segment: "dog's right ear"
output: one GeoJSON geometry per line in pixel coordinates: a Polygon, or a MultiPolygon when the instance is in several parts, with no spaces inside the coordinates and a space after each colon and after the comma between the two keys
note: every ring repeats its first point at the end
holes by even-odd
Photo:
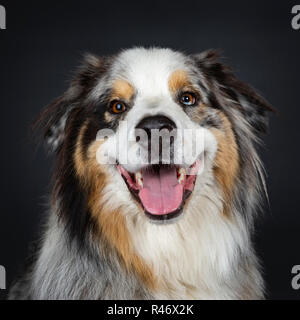
{"type": "Polygon", "coordinates": [[[87,53],[84,57],[83,62],[75,74],[68,89],[65,93],[50,104],[42,111],[33,125],[33,128],[41,131],[43,137],[50,151],[57,151],[63,143],[65,134],[65,128],[70,114],[74,108],[80,107],[83,100],[87,95],[93,86],[96,80],[98,79],[103,67],[102,59],[96,56],[87,53]]]}

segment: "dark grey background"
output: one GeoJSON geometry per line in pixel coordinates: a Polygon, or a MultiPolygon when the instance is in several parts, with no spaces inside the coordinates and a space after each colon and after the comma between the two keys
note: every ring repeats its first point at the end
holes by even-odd
{"type": "Polygon", "coordinates": [[[52,159],[46,156],[43,148],[37,148],[28,135],[30,124],[41,108],[65,90],[72,71],[78,64],[83,53],[87,51],[99,54],[109,54],[134,45],[165,46],[193,53],[210,48],[219,48],[241,78],[256,87],[279,111],[279,116],[272,116],[270,132],[265,141],[266,148],[261,152],[268,175],[267,181],[270,200],[270,209],[266,208],[264,217],[257,226],[256,246],[263,263],[269,298],[284,299],[300,299],[300,291],[294,291],[291,287],[291,270],[293,265],[300,264],[299,237],[300,227],[299,160],[300,95],[299,78],[300,56],[300,32],[291,28],[291,7],[298,2],[285,0],[269,2],[264,1],[200,1],[185,0],[180,2],[170,1],[81,1],[1,1],[0,4],[5,5],[7,12],[7,31],[0,30],[1,174],[0,264],[6,266],[8,285],[22,266],[30,242],[36,237],[49,191],[52,159]]]}

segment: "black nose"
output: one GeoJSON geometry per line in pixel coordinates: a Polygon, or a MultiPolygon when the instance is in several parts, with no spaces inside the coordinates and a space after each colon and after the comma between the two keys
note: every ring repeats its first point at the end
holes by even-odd
{"type": "Polygon", "coordinates": [[[140,129],[145,131],[147,135],[146,141],[141,140],[140,136],[138,131],[136,131],[136,138],[139,143],[145,147],[147,146],[149,163],[154,161],[156,163],[165,163],[172,162],[174,154],[174,139],[176,135],[176,124],[172,120],[165,116],[160,115],[144,118],[136,127],[136,129],[140,129]],[[162,131],[162,135],[160,136],[158,141],[152,141],[151,136],[156,134],[151,130],[162,131]],[[165,130],[170,134],[164,134],[165,130]],[[164,154],[162,153],[164,148],[164,154]],[[158,143],[158,145],[155,144],[158,143]],[[166,156],[167,160],[165,158],[166,156]]]}
{"type": "Polygon", "coordinates": [[[169,131],[176,129],[176,125],[172,120],[165,116],[159,115],[158,116],[154,116],[145,118],[135,127],[138,129],[142,129],[146,131],[149,137],[150,135],[151,137],[151,130],[156,129],[160,131],[161,130],[166,129],[169,131]]]}

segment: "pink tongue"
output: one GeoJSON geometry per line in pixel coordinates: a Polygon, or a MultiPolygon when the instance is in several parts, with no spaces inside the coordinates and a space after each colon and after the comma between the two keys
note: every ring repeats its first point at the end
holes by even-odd
{"type": "Polygon", "coordinates": [[[155,172],[151,172],[147,171],[143,172],[143,188],[139,191],[139,196],[143,204],[145,209],[150,213],[154,215],[162,215],[170,213],[176,210],[180,207],[182,201],[183,195],[183,185],[178,183],[177,178],[177,173],[176,168],[168,168],[160,167],[159,173],[155,172]]]}

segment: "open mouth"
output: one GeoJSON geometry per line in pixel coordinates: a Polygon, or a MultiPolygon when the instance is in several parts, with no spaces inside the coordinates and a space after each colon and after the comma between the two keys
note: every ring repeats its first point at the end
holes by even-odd
{"type": "Polygon", "coordinates": [[[124,169],[122,165],[118,164],[118,169],[129,189],[135,198],[142,206],[146,215],[152,220],[159,221],[171,220],[179,216],[182,212],[186,201],[193,191],[199,166],[199,162],[198,160],[189,168],[188,172],[185,168],[173,165],[151,165],[144,168],[140,171],[135,173],[131,173],[124,169]]]}

